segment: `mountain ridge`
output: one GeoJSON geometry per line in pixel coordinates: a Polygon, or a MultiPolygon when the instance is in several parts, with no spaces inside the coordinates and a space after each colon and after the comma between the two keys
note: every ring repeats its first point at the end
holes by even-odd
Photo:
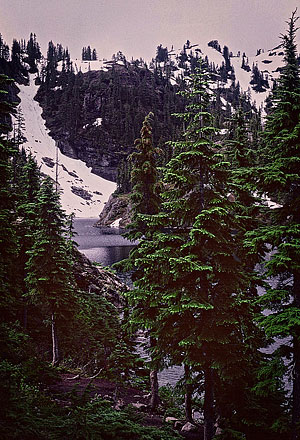
{"type": "MultiPolygon", "coordinates": [[[[138,137],[143,119],[150,111],[154,111],[153,131],[155,144],[162,149],[161,164],[166,163],[171,156],[171,152],[166,145],[167,141],[180,137],[181,126],[170,114],[182,111],[185,103],[176,93],[184,87],[186,79],[194,69],[198,58],[203,57],[215,80],[215,104],[211,110],[217,114],[221,137],[227,132],[224,123],[240,104],[240,94],[244,95],[243,102],[244,110],[253,114],[264,113],[263,107],[274,83],[278,77],[283,62],[281,44],[268,51],[258,50],[256,57],[249,57],[239,52],[234,55],[225,45],[222,50],[218,40],[212,40],[204,48],[187,41],[181,49],[169,51],[166,47],[158,46],[156,56],[148,65],[143,59],[127,61],[120,51],[109,60],[72,60],[68,52],[59,45],[49,45],[47,57],[36,61],[36,98],[42,108],[42,116],[45,120],[47,136],[54,139],[62,154],[71,158],[85,162],[94,174],[110,181],[117,182],[121,192],[128,192],[128,177],[126,184],[127,188],[120,188],[120,173],[129,174],[127,159],[134,147],[134,140],[138,137]]],[[[102,184],[98,183],[93,187],[84,183],[84,175],[80,177],[65,165],[67,173],[69,189],[67,191],[75,201],[62,202],[69,212],[74,205],[76,215],[96,216],[101,212],[101,204],[108,200],[108,193],[101,203],[102,184]],[[89,206],[99,203],[99,212],[89,206]]],[[[28,64],[27,54],[21,51],[16,61],[1,60],[0,70],[8,72],[12,71],[11,66],[19,64],[17,78],[21,88],[25,88],[26,76],[25,72],[35,70],[34,63],[28,64]]],[[[53,169],[56,159],[56,152],[54,147],[51,154],[39,154],[38,161],[45,173],[53,175],[53,169]]],[[[24,134],[28,138],[27,147],[35,155],[37,140],[31,140],[32,135],[24,134]]],[[[61,173],[65,172],[61,165],[61,173]]],[[[115,186],[109,191],[114,192],[115,186]]]]}

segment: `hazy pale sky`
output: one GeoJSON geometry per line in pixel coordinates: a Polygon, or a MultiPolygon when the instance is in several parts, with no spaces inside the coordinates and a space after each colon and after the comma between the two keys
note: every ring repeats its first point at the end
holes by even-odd
{"type": "Polygon", "coordinates": [[[218,39],[221,45],[227,45],[234,53],[239,50],[253,56],[258,48],[270,49],[279,43],[279,34],[286,30],[286,21],[300,4],[300,0],[0,0],[0,30],[5,41],[11,46],[12,39],[29,38],[30,32],[35,33],[45,55],[49,40],[69,48],[73,58],[80,57],[82,47],[89,45],[96,48],[99,58],[109,58],[120,49],[128,59],[141,57],[150,60],[155,54],[158,44],[169,47],[181,48],[188,38],[193,43],[205,44],[212,39],[218,39]]]}

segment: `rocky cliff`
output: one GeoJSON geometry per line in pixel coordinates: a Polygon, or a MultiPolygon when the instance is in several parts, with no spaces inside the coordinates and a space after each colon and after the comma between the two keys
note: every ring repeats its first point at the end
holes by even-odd
{"type": "MultiPolygon", "coordinates": [[[[177,90],[173,85],[162,76],[156,75],[145,67],[139,67],[133,64],[120,65],[114,64],[109,66],[104,70],[74,73],[57,72],[55,81],[51,83],[45,79],[42,83],[36,97],[43,109],[43,116],[50,131],[50,135],[57,141],[59,147],[63,153],[72,157],[84,160],[94,173],[109,180],[116,181],[119,166],[133,150],[134,140],[140,136],[140,131],[144,118],[150,111],[154,112],[153,130],[156,146],[163,146],[167,140],[174,138],[175,134],[179,129],[179,123],[171,114],[182,109],[182,98],[175,94],[177,90]]],[[[168,155],[168,150],[164,149],[163,155],[168,155]]]]}
{"type": "Polygon", "coordinates": [[[95,226],[98,227],[109,226],[113,226],[117,227],[124,228],[130,223],[130,216],[131,206],[129,194],[112,194],[109,199],[100,215],[99,220],[95,226]]]}

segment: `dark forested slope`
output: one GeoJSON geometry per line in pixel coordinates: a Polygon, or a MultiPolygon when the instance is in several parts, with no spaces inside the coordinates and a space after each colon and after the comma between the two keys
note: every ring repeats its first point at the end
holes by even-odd
{"type": "Polygon", "coordinates": [[[146,68],[141,68],[134,65],[122,65],[115,64],[105,71],[90,71],[84,74],[80,73],[58,74],[55,87],[49,89],[46,82],[42,83],[38,93],[37,98],[43,108],[43,115],[50,130],[51,136],[57,141],[62,152],[85,161],[96,173],[107,179],[115,181],[117,177],[117,170],[120,163],[132,150],[135,138],[138,137],[141,124],[145,116],[149,111],[154,110],[155,143],[162,146],[166,140],[173,138],[179,127],[178,123],[172,118],[171,113],[179,111],[183,104],[175,89],[169,82],[155,74],[146,68]]]}

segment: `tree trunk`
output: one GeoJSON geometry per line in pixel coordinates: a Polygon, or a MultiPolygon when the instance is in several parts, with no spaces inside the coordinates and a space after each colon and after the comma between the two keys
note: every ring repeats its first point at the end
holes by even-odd
{"type": "Polygon", "coordinates": [[[190,369],[188,365],[184,365],[185,386],[185,398],[184,402],[185,406],[185,418],[187,422],[193,422],[192,411],[192,398],[193,388],[192,384],[189,383],[190,375],[190,369]]]}
{"type": "Polygon", "coordinates": [[[28,308],[26,302],[23,306],[23,326],[25,331],[27,330],[28,322],[28,308]]]}
{"type": "Polygon", "coordinates": [[[56,324],[55,320],[55,316],[54,312],[52,312],[51,317],[51,322],[52,342],[52,365],[54,366],[58,366],[59,364],[59,358],[58,341],[56,324]]]}
{"type": "MultiPolygon", "coordinates": [[[[293,396],[292,419],[292,440],[300,440],[300,325],[295,330],[295,335],[293,338],[293,357],[294,363],[293,386],[293,396]]],[[[295,307],[300,308],[300,273],[296,272],[294,275],[293,292],[294,290],[294,303],[295,307]]]]}
{"type": "MultiPolygon", "coordinates": [[[[150,372],[150,377],[151,395],[150,406],[152,411],[154,411],[157,407],[159,403],[158,388],[158,379],[157,372],[158,374],[157,368],[153,368],[150,372]]],[[[150,344],[151,348],[152,348],[156,346],[156,339],[150,336],[150,344]]]]}
{"type": "Polygon", "coordinates": [[[157,407],[159,402],[158,391],[158,384],[157,371],[156,369],[150,371],[150,377],[151,395],[150,406],[152,411],[154,411],[157,407]]]}
{"type": "Polygon", "coordinates": [[[204,371],[204,381],[205,379],[204,388],[204,440],[212,440],[214,436],[214,403],[213,380],[213,374],[211,369],[208,365],[204,371]]]}

